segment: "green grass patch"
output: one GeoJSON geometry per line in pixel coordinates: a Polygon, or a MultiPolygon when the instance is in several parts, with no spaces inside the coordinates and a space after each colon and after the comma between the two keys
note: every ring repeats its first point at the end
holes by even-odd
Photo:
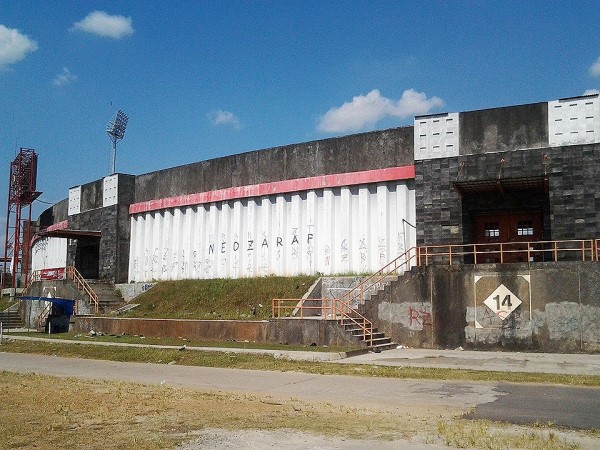
{"type": "Polygon", "coordinates": [[[122,315],[122,317],[151,318],[251,320],[267,319],[271,317],[271,304],[273,298],[301,298],[316,280],[315,276],[280,277],[271,276],[254,278],[195,280],[184,280],[159,282],[151,289],[136,298],[133,303],[141,304],[137,308],[122,315]]]}
{"type": "Polygon", "coordinates": [[[397,367],[371,365],[323,363],[304,361],[294,361],[268,356],[219,352],[182,351],[161,349],[99,346],[93,346],[81,344],[68,344],[11,340],[2,344],[0,349],[5,352],[28,353],[129,362],[138,362],[172,364],[195,366],[280,371],[293,371],[316,374],[347,375],[409,379],[451,380],[496,382],[500,380],[504,382],[557,384],[575,386],[585,386],[596,387],[600,386],[600,376],[568,375],[469,370],[433,368],[397,367]]]}
{"type": "Polygon", "coordinates": [[[46,334],[35,332],[10,332],[6,334],[7,337],[14,336],[22,336],[49,339],[58,339],[69,340],[75,342],[92,342],[90,341],[150,345],[161,345],[180,346],[185,345],[189,347],[239,348],[246,349],[279,350],[300,351],[329,352],[347,352],[361,349],[361,346],[308,346],[277,344],[243,341],[205,341],[181,338],[167,337],[151,337],[127,335],[92,335],[72,332],[66,333],[46,334]]]}

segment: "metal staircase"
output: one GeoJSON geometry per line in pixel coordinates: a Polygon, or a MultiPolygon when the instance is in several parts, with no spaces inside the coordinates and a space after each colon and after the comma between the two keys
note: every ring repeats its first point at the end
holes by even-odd
{"type": "Polygon", "coordinates": [[[358,338],[370,350],[377,352],[394,348],[396,345],[390,337],[386,337],[385,333],[379,332],[377,328],[373,328],[372,325],[368,332],[363,332],[368,325],[366,319],[358,317],[344,317],[342,320],[342,326],[344,327],[345,331],[358,338]]]}
{"type": "Polygon", "coordinates": [[[411,248],[375,273],[361,281],[358,285],[339,298],[301,299],[273,299],[272,308],[272,318],[286,317],[307,318],[326,320],[335,320],[350,334],[362,342],[369,349],[376,352],[393,348],[397,345],[390,338],[376,328],[371,320],[364,315],[364,304],[373,296],[378,295],[398,280],[398,274],[410,268],[412,262],[417,256],[416,249],[411,248]]]}

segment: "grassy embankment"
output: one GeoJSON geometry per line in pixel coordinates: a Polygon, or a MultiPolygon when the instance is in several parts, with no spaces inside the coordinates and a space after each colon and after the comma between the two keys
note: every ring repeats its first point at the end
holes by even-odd
{"type": "Polygon", "coordinates": [[[123,315],[123,317],[189,319],[265,320],[271,317],[271,304],[273,298],[301,298],[316,280],[315,276],[272,277],[243,278],[234,280],[224,279],[167,281],[158,283],[152,288],[135,299],[132,303],[140,303],[139,307],[123,315]]]}

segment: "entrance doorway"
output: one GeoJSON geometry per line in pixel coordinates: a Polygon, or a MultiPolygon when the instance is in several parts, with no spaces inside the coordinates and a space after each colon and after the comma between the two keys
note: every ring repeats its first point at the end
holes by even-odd
{"type": "Polygon", "coordinates": [[[496,263],[501,261],[506,262],[529,262],[541,260],[541,254],[527,252],[528,244],[518,245],[520,244],[508,245],[503,248],[503,256],[498,252],[500,243],[523,243],[539,241],[543,240],[543,216],[541,212],[516,213],[506,212],[507,213],[475,215],[473,223],[473,239],[475,244],[491,244],[479,248],[483,251],[491,252],[478,257],[478,262],[496,263]]]}
{"type": "Polygon", "coordinates": [[[75,261],[75,266],[84,279],[99,279],[100,238],[80,238],[77,242],[75,261]]]}

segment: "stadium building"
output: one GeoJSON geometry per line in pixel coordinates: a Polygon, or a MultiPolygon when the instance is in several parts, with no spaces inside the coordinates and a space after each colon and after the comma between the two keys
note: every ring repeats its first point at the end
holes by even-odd
{"type": "MultiPolygon", "coordinates": [[[[470,341],[484,343],[507,334],[495,330],[482,339],[484,299],[493,295],[518,297],[524,311],[519,320],[528,321],[527,336],[536,336],[534,320],[536,294],[543,297],[543,304],[573,302],[591,308],[586,315],[594,326],[589,342],[600,343],[597,264],[600,227],[600,97],[596,94],[539,103],[414,117],[414,125],[253,151],[139,175],[118,174],[70,188],[66,199],[46,210],[39,218],[39,231],[31,246],[31,270],[73,266],[86,278],[106,280],[115,283],[135,283],[168,280],[307,274],[340,275],[369,275],[399,256],[394,271],[400,273],[412,267],[431,283],[413,287],[410,299],[400,299],[391,287],[387,303],[421,305],[408,311],[385,306],[383,300],[362,309],[398,341],[418,340],[419,345],[453,345],[470,341]],[[576,277],[565,281],[565,298],[552,299],[551,274],[556,271],[576,277]],[[533,283],[540,269],[546,282],[533,283]],[[435,331],[426,330],[436,318],[435,331]],[[478,282],[488,283],[478,293],[478,282]],[[493,290],[501,285],[510,293],[493,290]],[[463,277],[449,282],[447,276],[463,277]],[[577,291],[566,289],[577,283],[577,291]]],[[[495,319],[505,328],[499,301],[495,319]]],[[[584,324],[580,321],[576,334],[583,343],[584,324]]]]}

